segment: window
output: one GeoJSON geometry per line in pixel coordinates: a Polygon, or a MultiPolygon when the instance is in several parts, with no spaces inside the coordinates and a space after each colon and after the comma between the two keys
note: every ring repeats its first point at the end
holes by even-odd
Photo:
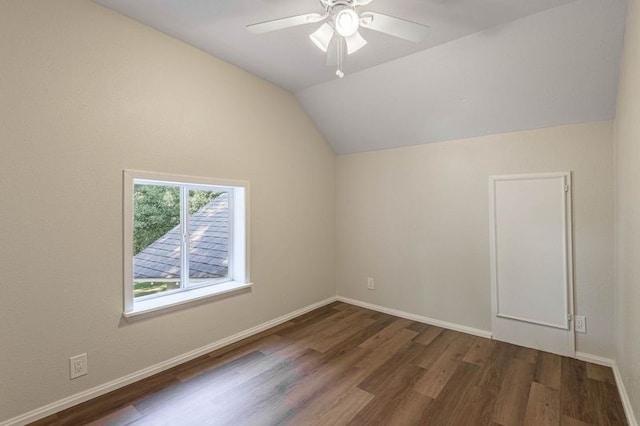
{"type": "Polygon", "coordinates": [[[126,317],[132,317],[201,299],[243,289],[249,287],[247,226],[248,183],[207,178],[199,178],[133,171],[124,171],[124,261],[124,311],[126,317]]]}

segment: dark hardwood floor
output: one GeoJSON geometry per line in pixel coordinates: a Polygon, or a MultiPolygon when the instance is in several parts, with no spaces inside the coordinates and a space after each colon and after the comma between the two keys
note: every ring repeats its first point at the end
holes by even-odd
{"type": "Polygon", "coordinates": [[[304,315],[265,332],[162,373],[34,423],[41,425],[91,424],[97,425],[342,425],[624,425],[626,421],[611,369],[572,359],[435,327],[341,303],[335,303],[304,315]]]}

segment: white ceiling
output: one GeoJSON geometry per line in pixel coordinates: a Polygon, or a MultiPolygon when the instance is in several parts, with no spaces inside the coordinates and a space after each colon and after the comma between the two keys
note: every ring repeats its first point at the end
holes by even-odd
{"type": "MultiPolygon", "coordinates": [[[[260,35],[249,34],[246,25],[267,20],[312,12],[324,12],[317,0],[97,0],[95,1],[184,41],[289,90],[293,91],[336,78],[334,68],[326,66],[324,53],[315,47],[308,37],[321,24],[311,24],[260,35]]],[[[360,30],[370,44],[345,61],[345,72],[352,73],[507,22],[553,7],[568,3],[574,0],[374,0],[370,5],[359,7],[358,11],[373,10],[425,24],[431,27],[430,36],[421,43],[416,44],[365,29],[360,30]]]]}
{"type": "Polygon", "coordinates": [[[626,0],[376,0],[360,9],[376,11],[430,25],[430,35],[423,43],[415,44],[364,29],[361,33],[370,43],[345,60],[345,79],[336,79],[334,68],[326,66],[324,56],[307,37],[320,24],[312,24],[261,35],[250,34],[245,28],[247,24],[299,14],[322,11],[317,0],[94,0],[102,4],[197,47],[293,92],[338,154],[380,149],[509,131],[612,118],[615,112],[615,97],[626,6],[626,0]]]}
{"type": "Polygon", "coordinates": [[[618,0],[581,0],[550,10],[347,76],[343,80],[324,83],[297,92],[299,100],[337,153],[350,153],[569,124],[612,119],[615,115],[618,74],[625,21],[625,2],[618,0]]]}

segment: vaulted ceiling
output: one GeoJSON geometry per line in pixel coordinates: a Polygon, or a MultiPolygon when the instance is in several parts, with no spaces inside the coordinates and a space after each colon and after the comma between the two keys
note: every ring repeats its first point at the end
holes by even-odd
{"type": "Polygon", "coordinates": [[[365,29],[361,33],[370,43],[345,59],[345,79],[336,79],[335,68],[326,66],[324,54],[313,45],[308,37],[320,24],[310,24],[261,35],[250,34],[245,28],[247,24],[305,13],[323,11],[317,0],[97,0],[95,1],[195,46],[293,92],[337,153],[350,153],[564,124],[610,119],[614,117],[618,69],[623,36],[626,0],[376,0],[360,9],[381,12],[431,26],[427,39],[416,44],[365,29]]]}

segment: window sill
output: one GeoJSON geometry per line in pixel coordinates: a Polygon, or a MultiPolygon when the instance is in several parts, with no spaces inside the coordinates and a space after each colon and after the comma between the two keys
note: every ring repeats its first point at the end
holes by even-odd
{"type": "Polygon", "coordinates": [[[164,311],[172,310],[185,305],[203,301],[207,299],[219,297],[251,288],[253,283],[241,283],[233,281],[195,289],[163,297],[159,297],[139,302],[134,302],[134,306],[132,310],[123,313],[123,316],[128,320],[147,316],[164,311]]]}

